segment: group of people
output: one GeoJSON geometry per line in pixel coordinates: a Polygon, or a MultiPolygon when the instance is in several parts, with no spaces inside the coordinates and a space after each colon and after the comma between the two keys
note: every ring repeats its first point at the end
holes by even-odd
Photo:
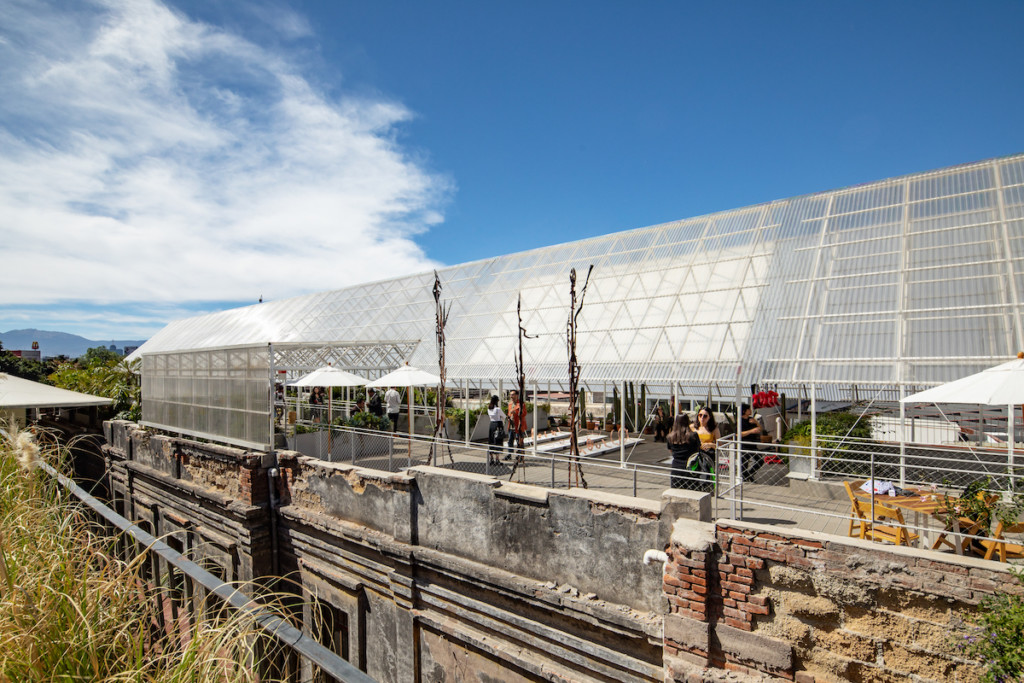
{"type": "MultiPolygon", "coordinates": [[[[698,411],[695,423],[691,421],[688,414],[679,412],[665,438],[668,450],[672,453],[671,472],[671,487],[693,490],[709,491],[713,488],[717,442],[721,435],[713,413],[706,405],[698,411]]],[[[764,460],[757,452],[755,444],[759,444],[763,430],[753,417],[751,407],[744,403],[741,408],[741,417],[739,438],[743,454],[741,465],[743,480],[751,480],[764,460]]]]}
{"type": "Polygon", "coordinates": [[[492,465],[500,464],[499,457],[507,434],[507,450],[503,460],[511,460],[512,453],[523,448],[526,429],[526,411],[520,400],[518,391],[512,390],[510,394],[508,405],[508,415],[502,410],[498,395],[492,395],[487,409],[489,420],[488,443],[488,463],[492,465]]]}

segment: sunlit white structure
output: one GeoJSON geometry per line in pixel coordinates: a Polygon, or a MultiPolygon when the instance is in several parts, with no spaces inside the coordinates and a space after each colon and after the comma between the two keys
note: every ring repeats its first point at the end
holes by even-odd
{"type": "MultiPolygon", "coordinates": [[[[523,325],[532,337],[525,342],[527,382],[564,388],[568,376],[565,337],[570,269],[577,269],[581,286],[589,265],[594,266],[581,320],[578,356],[583,366],[582,382],[594,390],[628,380],[682,396],[734,398],[737,386],[766,385],[801,393],[810,385],[831,398],[884,393],[891,399],[980,370],[1012,357],[1024,342],[1024,154],[793,198],[449,267],[438,271],[452,310],[447,332],[447,377],[452,388],[510,383],[517,336],[516,302],[522,297],[523,325]]],[[[326,363],[374,378],[406,361],[421,368],[437,368],[431,272],[193,317],[168,325],[132,355],[143,358],[143,414],[146,424],[251,445],[270,444],[270,399],[274,378],[292,378],[326,363]]]]}

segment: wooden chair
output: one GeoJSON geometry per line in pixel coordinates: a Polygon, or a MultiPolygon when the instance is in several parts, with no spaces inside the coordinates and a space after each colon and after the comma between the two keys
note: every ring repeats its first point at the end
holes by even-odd
{"type": "MultiPolygon", "coordinates": [[[[959,533],[952,524],[947,525],[946,529],[939,535],[932,546],[932,550],[938,550],[942,546],[946,546],[962,555],[967,553],[972,546],[973,536],[983,535],[986,531],[984,521],[962,516],[958,518],[959,533]],[[960,548],[949,539],[950,534],[954,536],[958,534],[964,535],[959,542],[960,548]]],[[[979,499],[984,498],[987,505],[991,506],[998,499],[998,495],[987,495],[982,491],[977,494],[979,499]]]]}
{"type": "MultiPolygon", "coordinates": [[[[867,537],[873,540],[887,541],[897,545],[909,546],[918,539],[919,535],[908,530],[901,511],[897,508],[885,506],[879,502],[879,497],[876,496],[874,504],[874,515],[870,527],[867,531],[867,537]],[[891,520],[892,524],[880,523],[891,520]]],[[[858,501],[869,517],[871,512],[871,503],[864,501],[858,501]]]]}
{"type": "Polygon", "coordinates": [[[862,538],[866,538],[866,534],[870,529],[871,524],[867,516],[863,512],[861,507],[862,501],[856,498],[853,489],[860,486],[863,482],[856,481],[852,482],[844,481],[844,486],[851,502],[851,516],[849,522],[848,536],[862,538]]]}
{"type": "Polygon", "coordinates": [[[992,539],[983,539],[978,542],[986,548],[984,559],[992,559],[994,554],[998,552],[1000,562],[1006,562],[1008,557],[1019,558],[1024,557],[1024,546],[1014,543],[1007,542],[1003,535],[1007,533],[1024,533],[1024,523],[1018,523],[1011,525],[1004,525],[1003,521],[998,521],[992,539]]]}

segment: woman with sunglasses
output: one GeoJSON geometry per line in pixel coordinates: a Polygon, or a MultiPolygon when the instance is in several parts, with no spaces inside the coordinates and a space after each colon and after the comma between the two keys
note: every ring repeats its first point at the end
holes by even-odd
{"type": "Polygon", "coordinates": [[[702,451],[713,458],[716,451],[716,442],[720,437],[720,433],[713,414],[707,407],[702,407],[699,411],[697,417],[697,434],[700,441],[700,447],[702,451]]]}

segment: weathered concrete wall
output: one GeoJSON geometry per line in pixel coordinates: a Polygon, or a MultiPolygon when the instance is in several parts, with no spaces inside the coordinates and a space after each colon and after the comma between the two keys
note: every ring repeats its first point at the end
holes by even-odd
{"type": "Polygon", "coordinates": [[[672,523],[682,516],[709,517],[708,497],[688,492],[668,492],[660,503],[583,490],[558,491],[500,481],[492,477],[432,467],[416,467],[398,475],[279,452],[282,473],[281,556],[298,567],[306,597],[342,606],[340,620],[350,625],[349,650],[358,649],[359,632],[377,653],[367,655],[366,670],[382,680],[658,680],[662,677],[661,614],[664,609],[660,570],[641,564],[644,551],[666,547],[672,523]]]}
{"type": "Polygon", "coordinates": [[[213,567],[228,580],[246,580],[277,573],[295,578],[304,599],[306,629],[379,681],[706,681],[739,675],[769,680],[824,681],[975,681],[980,673],[976,663],[962,659],[948,638],[953,622],[996,590],[1020,590],[1002,566],[981,560],[741,522],[709,524],[709,498],[696,493],[667,491],[657,503],[585,490],[549,490],[441,468],[418,467],[396,474],[311,459],[292,452],[278,452],[277,508],[272,510],[268,455],[150,434],[128,422],[106,424],[108,483],[117,507],[213,567]],[[640,562],[646,549],[666,549],[670,558],[663,569],[640,562]],[[322,627],[312,618],[315,610],[327,616],[322,627]]]}
{"type": "Polygon", "coordinates": [[[1007,569],[988,561],[808,532],[782,532],[777,527],[728,521],[719,525],[679,523],[672,537],[664,580],[670,612],[665,618],[666,679],[680,681],[707,680],[704,667],[711,666],[806,683],[833,681],[977,681],[981,671],[976,662],[964,660],[955,647],[952,624],[974,609],[983,596],[999,591],[1022,591],[1007,569]]]}
{"type": "Polygon", "coordinates": [[[659,503],[586,490],[552,491],[441,468],[419,467],[397,474],[320,461],[289,452],[277,453],[279,507],[272,513],[267,482],[271,460],[262,454],[152,434],[129,423],[106,424],[108,468],[116,500],[129,517],[141,520],[159,534],[172,533],[182,547],[220,566],[226,579],[245,580],[277,571],[295,578],[308,605],[304,613],[309,631],[380,681],[527,680],[661,681],[664,602],[660,567],[641,564],[646,549],[665,549],[674,522],[681,517],[709,518],[708,496],[689,492],[667,492],[659,503]],[[319,627],[313,615],[317,611],[328,616],[319,627]]]}

